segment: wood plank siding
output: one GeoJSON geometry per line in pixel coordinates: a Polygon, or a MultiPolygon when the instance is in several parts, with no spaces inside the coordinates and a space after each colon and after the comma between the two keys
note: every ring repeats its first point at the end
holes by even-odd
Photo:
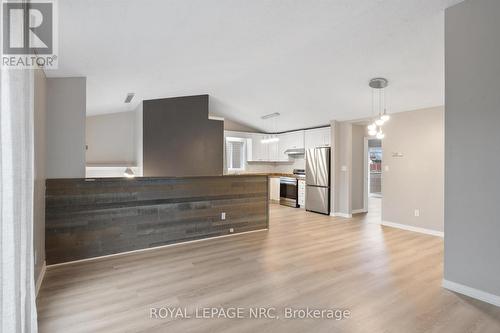
{"type": "Polygon", "coordinates": [[[237,233],[268,228],[268,176],[253,176],[230,176],[167,178],[151,178],[51,179],[47,180],[46,189],[46,264],[54,264],[187,241],[230,234],[230,229],[237,233]],[[226,212],[226,220],[221,219],[221,212],[226,212]]]}

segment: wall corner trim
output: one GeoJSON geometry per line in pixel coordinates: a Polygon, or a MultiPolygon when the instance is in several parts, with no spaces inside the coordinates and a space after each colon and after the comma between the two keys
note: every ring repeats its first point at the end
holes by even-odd
{"type": "Polygon", "coordinates": [[[387,221],[382,221],[381,225],[388,227],[397,228],[409,231],[421,233],[439,237],[443,238],[444,236],[444,232],[423,228],[407,225],[395,223],[387,221]]]}
{"type": "Polygon", "coordinates": [[[35,286],[35,293],[37,297],[39,292],[39,291],[45,275],[46,271],[46,263],[45,260],[40,271],[40,273],[37,279],[35,286]]]}
{"type": "Polygon", "coordinates": [[[477,289],[464,285],[451,281],[444,279],[442,281],[442,287],[451,291],[456,292],[475,299],[500,307],[500,296],[496,295],[477,289]]]}
{"type": "Polygon", "coordinates": [[[352,218],[352,214],[343,213],[337,212],[333,212],[329,214],[331,215],[329,216],[339,217],[348,218],[352,218]]]}

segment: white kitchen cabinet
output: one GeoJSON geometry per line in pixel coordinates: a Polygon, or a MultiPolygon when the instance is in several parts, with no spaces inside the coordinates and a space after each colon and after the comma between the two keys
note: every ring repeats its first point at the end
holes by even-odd
{"type": "Polygon", "coordinates": [[[280,140],[278,143],[277,155],[276,157],[278,161],[289,161],[289,157],[285,152],[289,147],[291,143],[290,136],[285,133],[286,134],[282,134],[279,136],[280,140]]]}
{"type": "Polygon", "coordinates": [[[270,135],[257,133],[247,133],[248,138],[247,141],[247,161],[252,162],[287,162],[291,160],[290,156],[284,152],[290,149],[299,149],[304,148],[304,131],[297,131],[280,134],[278,134],[279,141],[275,142],[262,143],[262,139],[266,138],[270,135]]]}
{"type": "Polygon", "coordinates": [[[304,148],[304,131],[296,131],[294,132],[284,133],[279,135],[280,141],[278,142],[278,146],[277,161],[290,161],[290,156],[284,152],[290,149],[300,149],[304,148]]]}
{"type": "Polygon", "coordinates": [[[279,141],[277,142],[272,142],[265,144],[267,145],[268,153],[268,161],[278,161],[278,147],[279,141]]]}
{"type": "Polygon", "coordinates": [[[253,133],[247,142],[247,161],[269,161],[269,148],[267,144],[261,142],[264,137],[264,134],[253,133]]]}
{"type": "Polygon", "coordinates": [[[306,184],[305,180],[298,179],[298,203],[302,209],[303,208],[305,207],[305,198],[306,188],[306,184]]]}
{"type": "Polygon", "coordinates": [[[315,129],[305,130],[305,149],[313,149],[311,148],[330,146],[331,142],[331,131],[330,127],[325,127],[323,128],[319,128],[315,129]]]}
{"type": "Polygon", "coordinates": [[[273,203],[278,203],[280,199],[280,178],[276,177],[272,177],[274,178],[269,178],[269,189],[270,201],[275,202],[273,203]]]}

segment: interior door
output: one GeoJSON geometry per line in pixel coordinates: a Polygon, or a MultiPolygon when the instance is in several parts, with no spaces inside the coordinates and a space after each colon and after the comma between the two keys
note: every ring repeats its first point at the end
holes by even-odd
{"type": "Polygon", "coordinates": [[[330,186],[329,174],[330,166],[330,148],[320,148],[316,150],[316,164],[317,172],[316,170],[317,178],[316,185],[321,186],[327,187],[330,186]]]}
{"type": "Polygon", "coordinates": [[[306,184],[309,185],[316,185],[316,155],[315,150],[317,149],[308,149],[306,152],[306,184]]]}

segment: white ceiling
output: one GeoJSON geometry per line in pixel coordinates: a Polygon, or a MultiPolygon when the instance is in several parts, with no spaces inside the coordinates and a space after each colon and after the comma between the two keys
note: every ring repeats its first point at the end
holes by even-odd
{"type": "Polygon", "coordinates": [[[461,0],[340,0],[322,1],[300,0],[275,1],[267,0],[65,0],[59,2],[59,70],[47,71],[49,77],[70,76],[87,76],[87,115],[128,111],[132,106],[122,103],[127,93],[136,92],[137,100],[198,94],[210,94],[210,112],[264,130],[273,131],[273,122],[261,120],[260,116],[275,112],[282,113],[276,125],[279,131],[327,124],[331,120],[348,120],[370,116],[371,94],[367,84],[371,77],[382,76],[389,79],[388,98],[389,112],[396,112],[444,104],[444,9],[461,0]]]}

